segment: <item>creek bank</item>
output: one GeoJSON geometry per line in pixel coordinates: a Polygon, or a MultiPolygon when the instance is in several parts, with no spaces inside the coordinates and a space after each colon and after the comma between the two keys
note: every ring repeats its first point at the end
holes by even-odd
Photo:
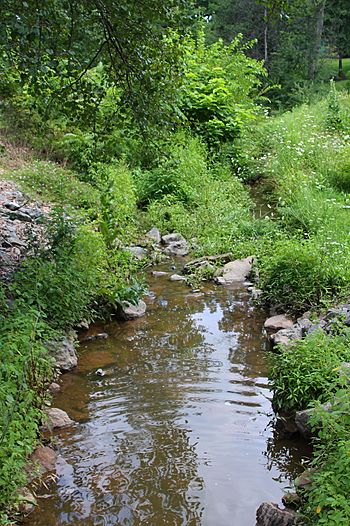
{"type": "Polygon", "coordinates": [[[11,276],[16,270],[25,257],[33,253],[34,248],[45,245],[45,223],[47,222],[51,208],[49,205],[31,199],[24,193],[20,191],[15,183],[5,180],[0,180],[0,279],[5,280],[9,280],[11,276]]]}

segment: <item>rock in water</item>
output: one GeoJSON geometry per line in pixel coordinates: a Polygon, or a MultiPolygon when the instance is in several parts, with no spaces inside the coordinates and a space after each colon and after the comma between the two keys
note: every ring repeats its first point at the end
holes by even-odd
{"type": "Polygon", "coordinates": [[[46,431],[56,429],[64,428],[69,426],[75,423],[70,418],[66,412],[58,408],[49,408],[46,412],[47,418],[47,422],[43,426],[43,431],[46,431]]]}
{"type": "Polygon", "coordinates": [[[269,332],[276,332],[282,329],[290,329],[294,324],[293,320],[289,317],[286,315],[277,315],[267,319],[264,324],[264,328],[269,332]]]}
{"type": "Polygon", "coordinates": [[[173,234],[168,234],[162,237],[162,244],[165,245],[164,253],[171,256],[182,256],[180,257],[186,256],[189,252],[189,245],[185,238],[181,234],[177,233],[171,233],[173,234]]]}
{"type": "Polygon", "coordinates": [[[121,307],[121,316],[126,320],[131,320],[137,318],[142,317],[146,312],[147,307],[145,302],[143,300],[139,300],[138,304],[137,305],[133,305],[129,302],[124,302],[122,306],[121,307]]]}
{"type": "Polygon", "coordinates": [[[296,515],[294,511],[287,509],[281,510],[277,504],[265,502],[258,508],[256,516],[256,526],[293,526],[296,522],[296,515]]]}
{"type": "Polygon", "coordinates": [[[248,278],[251,273],[252,269],[252,265],[254,260],[253,256],[246,257],[248,258],[232,261],[224,265],[224,266],[219,272],[216,278],[216,282],[219,284],[225,285],[233,283],[244,282],[248,278]]]}
{"type": "Polygon", "coordinates": [[[178,281],[186,281],[186,277],[182,276],[178,274],[174,274],[172,275],[171,275],[169,279],[173,282],[178,281]]]}
{"type": "Polygon", "coordinates": [[[71,331],[62,340],[56,341],[51,341],[47,343],[47,347],[50,355],[54,358],[57,366],[63,374],[64,373],[70,371],[77,366],[78,360],[75,348],[75,343],[77,339],[77,335],[75,331],[71,331]]]}
{"type": "Polygon", "coordinates": [[[30,459],[34,465],[35,470],[35,474],[41,475],[47,472],[55,470],[57,455],[55,451],[51,448],[46,446],[39,446],[34,452],[31,456],[30,459]]]}

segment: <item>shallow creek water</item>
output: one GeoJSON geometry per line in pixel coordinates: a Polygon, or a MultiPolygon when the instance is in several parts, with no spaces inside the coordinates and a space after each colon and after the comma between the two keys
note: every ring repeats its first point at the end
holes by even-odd
{"type": "Polygon", "coordinates": [[[199,293],[191,293],[186,284],[169,282],[168,277],[149,277],[148,311],[145,317],[131,322],[115,322],[93,328],[92,332],[108,332],[109,339],[81,345],[79,366],[75,371],[62,377],[62,392],[55,397],[54,405],[67,411],[78,424],[57,434],[55,440],[59,454],[58,479],[39,494],[39,508],[25,524],[29,526],[118,526],[255,526],[255,510],[263,500],[279,502],[284,490],[301,469],[300,463],[304,452],[297,441],[287,441],[280,438],[274,428],[267,378],[267,359],[262,332],[264,313],[252,305],[249,295],[244,288],[223,288],[210,285],[199,293]],[[103,368],[106,374],[103,378],[96,375],[97,368],[103,368]]]}

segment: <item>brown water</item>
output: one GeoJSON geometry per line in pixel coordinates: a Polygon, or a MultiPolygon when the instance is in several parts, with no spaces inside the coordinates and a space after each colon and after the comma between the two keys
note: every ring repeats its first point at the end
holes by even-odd
{"type": "Polygon", "coordinates": [[[26,524],[30,526],[119,526],[255,526],[255,510],[263,500],[279,501],[285,489],[300,470],[301,451],[297,442],[280,440],[274,429],[267,378],[267,361],[261,333],[264,313],[253,307],[245,289],[208,287],[201,294],[194,294],[182,283],[170,283],[167,277],[151,278],[147,316],[137,321],[111,324],[97,328],[97,332],[104,330],[110,335],[108,340],[92,342],[81,347],[79,366],[75,371],[62,377],[63,391],[55,398],[55,405],[67,411],[78,423],[55,437],[59,456],[57,481],[42,492],[38,509],[26,524]],[[103,368],[106,374],[103,378],[96,375],[97,368],[103,368]]]}

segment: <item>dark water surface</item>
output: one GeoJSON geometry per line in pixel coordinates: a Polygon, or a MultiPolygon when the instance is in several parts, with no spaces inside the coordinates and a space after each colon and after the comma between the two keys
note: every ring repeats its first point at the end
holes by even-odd
{"type": "Polygon", "coordinates": [[[245,289],[209,287],[203,292],[194,295],[183,283],[170,283],[167,277],[150,278],[150,292],[147,316],[134,322],[113,323],[97,328],[97,332],[104,330],[110,335],[109,339],[81,345],[79,367],[72,373],[62,377],[63,391],[55,398],[54,405],[67,411],[77,424],[55,436],[59,457],[57,482],[43,490],[38,509],[26,524],[30,526],[139,526],[255,526],[255,510],[263,500],[279,501],[285,489],[300,470],[301,451],[297,442],[279,439],[272,424],[271,396],[267,384],[267,355],[263,348],[262,327],[264,314],[253,306],[245,289]],[[102,378],[96,375],[97,368],[103,368],[107,374],[102,378]]]}

